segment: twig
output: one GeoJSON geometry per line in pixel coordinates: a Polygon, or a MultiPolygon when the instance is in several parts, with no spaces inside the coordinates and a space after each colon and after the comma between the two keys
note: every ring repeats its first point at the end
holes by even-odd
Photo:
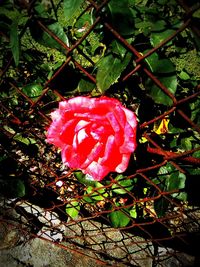
{"type": "Polygon", "coordinates": [[[157,148],[153,148],[149,146],[148,146],[147,150],[150,154],[151,153],[159,155],[164,156],[164,159],[169,160],[173,160],[178,158],[179,160],[190,163],[190,164],[199,165],[200,165],[200,159],[195,157],[190,156],[186,156],[190,153],[192,153],[198,150],[199,150],[199,148],[197,149],[191,150],[188,152],[181,153],[177,153],[169,151],[164,151],[157,148]]]}

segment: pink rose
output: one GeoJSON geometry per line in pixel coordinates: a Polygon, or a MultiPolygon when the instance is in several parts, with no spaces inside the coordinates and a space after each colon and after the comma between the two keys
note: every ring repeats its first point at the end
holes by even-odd
{"type": "Polygon", "coordinates": [[[114,171],[120,173],[124,172],[128,165],[131,153],[136,149],[136,130],[137,122],[135,114],[131,111],[127,109],[116,99],[103,96],[99,98],[79,97],[75,97],[59,103],[59,108],[51,113],[52,121],[47,133],[47,142],[53,144],[61,149],[62,161],[70,168],[80,169],[84,174],[88,174],[95,180],[100,181],[110,172],[114,171]]]}

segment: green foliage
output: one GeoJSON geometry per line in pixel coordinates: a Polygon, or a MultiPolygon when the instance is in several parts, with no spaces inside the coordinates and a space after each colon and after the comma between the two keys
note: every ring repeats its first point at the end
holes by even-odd
{"type": "MultiPolygon", "coordinates": [[[[175,70],[175,67],[169,59],[159,59],[158,53],[154,53],[146,59],[146,61],[149,67],[156,77],[158,77],[161,83],[167,88],[168,88],[171,93],[174,94],[176,93],[177,85],[177,78],[175,70]]],[[[159,104],[169,105],[173,104],[171,98],[166,95],[162,90],[149,79],[148,81],[147,79],[147,85],[149,88],[149,93],[155,102],[159,104]]]]}
{"type": "Polygon", "coordinates": [[[115,181],[118,183],[113,183],[112,187],[111,187],[113,192],[117,194],[125,194],[128,192],[126,191],[131,191],[133,189],[134,185],[133,186],[133,181],[132,179],[128,179],[122,175],[118,175],[115,179],[115,181]]]}
{"type": "Polygon", "coordinates": [[[19,63],[20,53],[20,46],[18,32],[18,21],[16,20],[17,21],[13,21],[10,28],[10,43],[11,49],[15,63],[15,64],[17,67],[19,63]]]}
{"type": "MultiPolygon", "coordinates": [[[[174,32],[175,34],[175,30],[169,29],[165,30],[163,32],[163,30],[160,32],[152,32],[151,34],[150,41],[152,45],[153,47],[154,45],[154,47],[158,45],[163,41],[173,34],[174,32]]],[[[160,27],[157,28],[156,29],[154,24],[154,28],[159,31],[160,31],[160,27]]]]}
{"type": "Polygon", "coordinates": [[[64,14],[66,17],[67,18],[71,18],[77,10],[77,8],[78,10],[83,2],[83,0],[64,0],[63,5],[64,10],[64,14]]]}
{"type": "Polygon", "coordinates": [[[165,198],[163,197],[159,197],[161,198],[155,200],[154,203],[154,208],[158,217],[160,218],[164,216],[167,211],[169,206],[169,201],[165,198]]]}
{"type": "Polygon", "coordinates": [[[21,179],[14,178],[11,178],[7,179],[0,179],[0,196],[4,196],[10,198],[16,198],[25,196],[25,192],[26,192],[25,188],[25,184],[24,183],[21,179]]]}
{"type": "Polygon", "coordinates": [[[104,198],[108,197],[108,193],[107,193],[105,188],[101,183],[97,182],[95,182],[95,187],[91,186],[87,187],[86,191],[85,192],[87,199],[86,197],[87,202],[89,197],[92,201],[92,202],[96,201],[100,201],[106,199],[104,198]]]}
{"type": "Polygon", "coordinates": [[[109,0],[108,7],[110,12],[112,24],[117,31],[122,35],[127,36],[134,34],[134,18],[131,10],[129,7],[129,0],[123,0],[119,1],[111,0],[110,2],[109,0]]]}
{"type": "MultiPolygon", "coordinates": [[[[177,170],[174,166],[169,163],[167,163],[167,164],[159,169],[158,176],[161,181],[164,182],[164,191],[169,192],[173,191],[174,190],[183,189],[185,186],[185,182],[186,178],[185,174],[184,174],[177,170]]],[[[176,197],[181,199],[181,197],[176,195],[176,193],[171,195],[174,197],[176,197]]]]}
{"type": "MultiPolygon", "coordinates": [[[[66,207],[66,212],[71,218],[76,219],[78,215],[81,208],[86,204],[95,205],[101,202],[106,203],[108,199],[112,199],[115,197],[120,197],[126,194],[132,190],[138,179],[131,179],[125,176],[121,175],[117,175],[114,179],[117,183],[111,182],[107,182],[107,187],[105,187],[105,184],[95,181],[89,180],[88,177],[78,170],[75,174],[78,181],[86,186],[84,189],[84,193],[80,201],[76,201],[76,199],[72,200],[66,207]]],[[[137,212],[135,207],[130,208],[132,209],[123,208],[123,205],[116,201],[115,206],[109,204],[108,208],[111,212],[107,215],[113,227],[124,227],[128,225],[131,219],[137,217],[137,212]],[[119,207],[119,209],[115,210],[116,207],[119,207]]]]}
{"type": "Polygon", "coordinates": [[[29,84],[22,88],[23,93],[24,93],[29,97],[33,99],[31,100],[37,100],[37,98],[41,95],[42,91],[42,89],[43,89],[41,85],[37,83],[31,83],[33,84],[29,84]]]}
{"type": "Polygon", "coordinates": [[[90,92],[95,88],[95,84],[91,82],[87,79],[81,79],[78,85],[78,88],[77,88],[80,93],[85,93],[90,92]]]}
{"type": "Polygon", "coordinates": [[[28,146],[28,145],[35,144],[36,144],[36,140],[32,138],[27,137],[23,137],[21,133],[18,133],[14,135],[13,139],[24,144],[28,146]]]}
{"type": "MultiPolygon", "coordinates": [[[[187,193],[185,192],[179,192],[180,190],[185,188],[186,176],[186,175],[177,170],[174,166],[169,163],[167,163],[167,164],[159,169],[157,177],[153,179],[153,182],[159,186],[162,190],[162,191],[171,193],[171,197],[182,201],[186,201],[187,199],[187,193]]],[[[161,217],[165,214],[167,210],[169,205],[169,201],[165,198],[161,197],[154,202],[154,207],[156,212],[159,217],[161,217]]]]}
{"type": "Polygon", "coordinates": [[[129,212],[131,217],[135,219],[138,217],[137,212],[137,210],[135,206],[133,206],[129,212]]]}
{"type": "Polygon", "coordinates": [[[109,89],[111,85],[117,82],[122,72],[130,61],[131,55],[130,53],[127,53],[122,60],[115,55],[111,54],[108,55],[102,58],[99,62],[97,66],[97,77],[96,75],[97,82],[97,86],[101,93],[103,93],[108,89],[109,89]]]}
{"type": "Polygon", "coordinates": [[[123,210],[117,210],[110,213],[109,216],[110,221],[113,227],[117,228],[121,227],[125,227],[129,224],[130,220],[130,218],[126,212],[126,211],[122,209],[123,210]]]}
{"type": "Polygon", "coordinates": [[[111,43],[112,49],[112,51],[116,56],[120,57],[121,60],[123,60],[127,52],[126,48],[118,41],[117,40],[113,40],[112,45],[111,43]]]}
{"type": "Polygon", "coordinates": [[[80,209],[80,206],[78,201],[76,200],[71,200],[70,203],[69,202],[66,206],[66,210],[65,208],[67,214],[68,214],[70,218],[75,219],[77,219],[80,209]]]}
{"type": "MultiPolygon", "coordinates": [[[[105,22],[112,26],[119,33],[118,37],[122,36],[128,44],[137,49],[140,54],[144,55],[164,41],[170,36],[182,25],[183,11],[174,0],[159,0],[155,1],[143,0],[124,0],[120,1],[110,0],[97,15],[89,1],[77,0],[63,0],[61,1],[35,1],[30,15],[25,7],[21,10],[20,1],[2,1],[0,15],[1,22],[0,26],[1,34],[0,62],[2,70],[6,68],[9,57],[13,56],[13,61],[6,73],[6,78],[21,88],[22,92],[33,101],[37,101],[42,94],[47,81],[52,78],[66,60],[66,46],[71,47],[83,36],[96,20],[96,16],[101,16],[101,19],[90,34],[72,51],[67,56],[72,58],[69,64],[48,85],[50,89],[39,101],[38,107],[48,114],[52,109],[51,105],[60,100],[59,94],[54,94],[54,89],[65,98],[78,95],[106,95],[116,97],[127,107],[136,110],[139,123],[147,122],[159,116],[169,109],[173,101],[148,77],[144,75],[143,67],[147,68],[177,99],[182,99],[194,92],[194,87],[198,85],[200,76],[199,71],[200,64],[198,47],[200,43],[200,39],[187,29],[146,58],[141,64],[140,72],[135,73],[124,82],[123,77],[136,67],[136,56],[118,39],[105,26],[105,22]],[[94,77],[88,77],[77,69],[78,63],[94,77]],[[49,34],[41,27],[41,23],[51,32],[53,36],[49,34]]],[[[100,183],[92,180],[79,171],[75,171],[74,175],[81,187],[79,200],[72,197],[66,207],[66,212],[71,219],[76,219],[80,214],[81,209],[88,205],[94,207],[102,202],[106,211],[106,219],[110,221],[113,227],[125,227],[130,224],[131,220],[147,216],[139,204],[133,204],[127,208],[130,200],[128,195],[133,194],[137,200],[143,197],[147,198],[158,193],[153,185],[146,182],[140,185],[141,179],[128,177],[129,174],[112,175],[112,182],[107,178],[100,183]]],[[[163,217],[168,210],[170,198],[178,202],[187,200],[186,187],[187,175],[194,174],[199,176],[199,170],[190,168],[184,165],[180,167],[187,169],[187,174],[183,174],[172,165],[168,163],[157,171],[150,172],[151,180],[164,192],[169,194],[167,198],[163,196],[153,201],[152,205],[158,217],[163,217]]],[[[145,131],[154,137],[157,143],[164,149],[178,153],[199,148],[199,134],[175,111],[168,116],[169,126],[164,133],[158,133],[154,130],[156,123],[148,126],[145,131]]],[[[26,122],[30,103],[23,103],[21,95],[11,86],[3,86],[0,94],[0,98],[16,116],[26,122]]],[[[16,145],[27,149],[33,145],[37,146],[37,140],[13,126],[7,126],[2,128],[16,145]]],[[[12,197],[21,197],[25,195],[25,185],[21,179],[16,178],[8,181],[3,179],[0,183],[1,191],[6,190],[11,192],[12,197]]],[[[195,124],[200,125],[200,100],[196,97],[183,105],[178,106],[195,124]]],[[[155,163],[153,156],[149,158],[146,149],[149,144],[146,139],[139,147],[136,158],[138,168],[148,167],[155,163]]],[[[198,9],[193,15],[196,19],[200,18],[198,9]]],[[[197,150],[192,156],[199,158],[200,154],[197,150]]],[[[135,164],[130,170],[134,172],[135,164]]],[[[94,1],[99,4],[103,1],[94,1]]]]}
{"type": "Polygon", "coordinates": [[[77,179],[80,183],[85,185],[88,186],[94,186],[95,188],[96,184],[96,181],[94,181],[90,179],[88,179],[86,175],[84,175],[81,171],[77,171],[75,172],[74,173],[74,174],[77,179]]]}
{"type": "MultiPolygon", "coordinates": [[[[65,53],[66,50],[65,49],[61,44],[46,32],[41,29],[37,23],[37,21],[33,20],[31,23],[30,27],[30,31],[32,35],[32,36],[36,41],[42,45],[55,49],[57,49],[62,52],[65,53]]],[[[67,36],[64,31],[61,25],[57,22],[52,23],[46,22],[45,25],[52,33],[64,43],[64,45],[69,45],[69,42],[67,36]]]]}

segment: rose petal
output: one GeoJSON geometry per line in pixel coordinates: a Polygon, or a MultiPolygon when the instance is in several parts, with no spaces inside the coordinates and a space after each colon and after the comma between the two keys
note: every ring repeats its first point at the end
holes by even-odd
{"type": "Polygon", "coordinates": [[[62,160],[64,164],[71,168],[71,167],[74,168],[69,164],[72,154],[73,154],[73,150],[72,147],[73,146],[67,145],[62,149],[61,154],[62,160]]]}
{"type": "Polygon", "coordinates": [[[118,145],[120,145],[122,143],[123,137],[124,137],[122,133],[123,129],[121,129],[120,125],[114,114],[114,113],[109,112],[107,115],[107,117],[112,128],[114,132],[115,139],[115,143],[118,145]]]}
{"type": "Polygon", "coordinates": [[[73,120],[70,120],[63,125],[62,129],[60,129],[60,133],[59,136],[61,141],[66,144],[72,144],[74,137],[75,128],[77,124],[77,120],[71,119],[73,120]]]}
{"type": "Polygon", "coordinates": [[[103,107],[104,109],[107,108],[107,111],[111,111],[110,110],[115,108],[117,104],[118,105],[121,104],[117,99],[113,98],[109,98],[105,96],[100,97],[102,98],[95,98],[97,99],[93,98],[94,99],[95,99],[96,108],[98,108],[103,107]]]}
{"type": "Polygon", "coordinates": [[[86,110],[91,109],[94,107],[94,100],[93,102],[92,98],[79,96],[80,97],[75,97],[68,100],[68,104],[71,110],[74,111],[78,112],[86,110]]]}
{"type": "Polygon", "coordinates": [[[105,129],[105,126],[101,125],[100,127],[97,125],[92,125],[90,131],[92,132],[90,132],[94,139],[98,140],[103,137],[106,132],[107,134],[107,129],[105,129]]]}
{"type": "Polygon", "coordinates": [[[104,165],[108,167],[110,171],[114,171],[115,167],[121,162],[122,155],[119,152],[119,150],[117,146],[116,145],[115,141],[115,137],[111,135],[110,137],[109,135],[107,142],[105,146],[105,149],[104,154],[102,158],[99,158],[98,163],[104,166],[104,165]]]}
{"type": "Polygon", "coordinates": [[[77,140],[79,145],[84,139],[85,139],[89,136],[88,135],[85,130],[86,129],[82,129],[77,133],[76,137],[77,135],[77,140]]]}
{"type": "Polygon", "coordinates": [[[135,136],[136,136],[135,131],[129,124],[126,124],[124,131],[124,141],[120,148],[120,153],[125,153],[132,152],[134,151],[136,147],[135,136]]]}
{"type": "Polygon", "coordinates": [[[137,120],[135,114],[131,111],[127,109],[123,108],[124,111],[128,122],[133,129],[137,126],[137,120]]]}
{"type": "MultiPolygon", "coordinates": [[[[82,165],[86,160],[90,154],[91,152],[94,148],[96,144],[96,141],[90,136],[89,136],[83,140],[82,141],[79,145],[73,147],[74,154],[76,154],[77,160],[79,162],[79,166],[76,168],[81,168],[82,165]]],[[[74,159],[72,158],[71,160],[73,161],[74,159]]]]}
{"type": "Polygon", "coordinates": [[[86,174],[88,174],[92,176],[94,180],[99,181],[100,181],[110,172],[109,168],[98,163],[94,161],[84,170],[82,171],[86,174]]]}
{"type": "Polygon", "coordinates": [[[53,121],[57,121],[61,119],[61,115],[59,110],[54,110],[56,111],[51,112],[51,114],[50,114],[53,121]]]}
{"type": "Polygon", "coordinates": [[[98,161],[96,160],[103,155],[101,155],[104,151],[104,144],[99,142],[97,142],[93,149],[91,151],[89,155],[87,155],[87,157],[85,161],[82,165],[81,168],[84,169],[94,161],[98,161]]]}
{"type": "Polygon", "coordinates": [[[78,169],[80,168],[81,156],[79,153],[75,152],[74,148],[71,146],[68,145],[64,147],[61,152],[61,155],[63,163],[70,168],[78,169]]]}
{"type": "Polygon", "coordinates": [[[59,103],[59,111],[62,116],[65,112],[70,110],[70,106],[68,101],[62,101],[60,102],[59,103]]]}
{"type": "Polygon", "coordinates": [[[130,158],[130,154],[123,154],[122,156],[122,160],[121,162],[115,169],[116,172],[120,173],[124,172],[127,168],[130,158]]]}
{"type": "MultiPolygon", "coordinates": [[[[68,140],[70,137],[70,132],[72,135],[73,131],[73,130],[69,128],[73,125],[73,122],[75,127],[76,123],[73,119],[71,120],[65,121],[65,120],[62,115],[61,116],[60,110],[57,110],[53,112],[52,111],[51,116],[53,120],[52,123],[49,128],[47,132],[47,140],[48,142],[53,144],[58,147],[62,148],[66,143],[66,138],[64,137],[68,136],[68,140]],[[67,133],[64,131],[67,130],[67,133]]],[[[73,140],[73,137],[70,139],[73,140]]],[[[65,102],[64,100],[63,102],[65,102]]],[[[69,141],[68,143],[70,143],[69,141]]]]}
{"type": "Polygon", "coordinates": [[[106,162],[104,161],[107,161],[111,155],[111,151],[112,152],[115,141],[114,136],[112,135],[110,135],[107,140],[105,147],[104,155],[102,159],[100,159],[102,164],[106,162]]]}
{"type": "Polygon", "coordinates": [[[90,122],[84,120],[80,120],[77,124],[75,128],[75,132],[77,132],[82,129],[86,127],[86,126],[90,124],[90,122]]]}
{"type": "Polygon", "coordinates": [[[121,129],[121,128],[117,120],[112,112],[109,112],[106,116],[112,128],[115,133],[119,132],[121,129]]]}
{"type": "Polygon", "coordinates": [[[125,111],[123,110],[126,110],[122,107],[118,105],[117,105],[114,110],[113,113],[114,111],[115,116],[122,128],[124,128],[126,123],[126,118],[125,111]]]}

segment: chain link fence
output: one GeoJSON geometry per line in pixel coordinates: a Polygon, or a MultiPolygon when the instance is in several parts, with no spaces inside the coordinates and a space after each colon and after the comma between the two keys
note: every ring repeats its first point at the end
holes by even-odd
{"type": "MultiPolygon", "coordinates": [[[[1,58],[1,175],[0,183],[1,195],[1,223],[2,251],[28,243],[34,238],[46,242],[47,249],[52,242],[58,250],[72,253],[70,259],[65,254],[65,266],[79,266],[80,262],[85,266],[194,266],[199,264],[199,232],[200,227],[199,186],[200,161],[199,156],[199,94],[200,62],[198,58],[200,32],[198,27],[200,6],[194,0],[190,5],[185,1],[129,1],[125,1],[120,5],[108,0],[102,1],[74,1],[75,5],[67,6],[70,1],[58,1],[14,1],[10,7],[10,0],[5,2],[0,15],[4,24],[1,28],[2,53],[1,58]],[[124,175],[111,174],[101,182],[94,184],[87,183],[80,171],[69,169],[62,164],[59,150],[46,142],[46,131],[51,123],[50,114],[58,105],[59,101],[79,95],[98,96],[104,94],[118,99],[126,106],[137,114],[139,123],[137,135],[138,146],[124,175]],[[118,63],[103,64],[104,59],[111,54],[118,63]],[[67,21],[60,19],[71,11],[76,12],[67,21]],[[166,12],[166,17],[159,17],[158,7],[162,8],[160,13],[166,12]],[[104,68],[105,82],[98,77],[104,68]],[[195,66],[192,73],[186,68],[191,65],[195,66]],[[127,65],[122,63],[128,54],[129,59],[127,65]],[[21,56],[18,55],[18,46],[21,42],[21,56]],[[129,12],[135,16],[134,26],[132,21],[129,12]],[[7,25],[11,25],[10,32],[6,34],[7,25]],[[135,30],[130,34],[129,27],[135,30]],[[123,6],[128,3],[129,7],[123,6]]],[[[26,266],[44,266],[44,257],[40,264],[26,266]]],[[[33,254],[33,258],[38,254],[39,244],[33,254]]],[[[61,258],[53,257],[58,262],[61,258]]]]}

